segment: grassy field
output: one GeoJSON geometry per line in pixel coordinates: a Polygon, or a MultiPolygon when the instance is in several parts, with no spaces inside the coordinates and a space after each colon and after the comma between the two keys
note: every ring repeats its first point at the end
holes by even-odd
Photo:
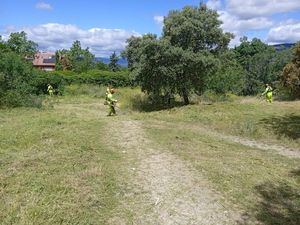
{"type": "Polygon", "coordinates": [[[115,165],[120,159],[118,153],[109,150],[106,145],[104,128],[108,124],[98,113],[98,109],[93,99],[85,98],[71,100],[67,98],[60,100],[54,108],[36,109],[30,109],[24,108],[20,109],[4,110],[0,112],[1,129],[0,136],[0,224],[100,224],[105,222],[109,216],[109,211],[117,205],[118,201],[115,195],[118,189],[115,179],[116,171],[115,165]]]}
{"type": "Polygon", "coordinates": [[[120,89],[117,97],[120,101],[119,115],[115,117],[106,117],[106,109],[103,105],[103,100],[99,99],[103,94],[93,96],[83,91],[83,95],[66,96],[49,100],[42,109],[23,108],[0,110],[0,224],[139,224],[135,218],[139,212],[147,213],[153,209],[145,204],[143,191],[138,192],[132,187],[136,174],[127,171],[139,170],[141,157],[148,157],[147,154],[136,156],[134,151],[125,154],[125,150],[141,145],[138,141],[134,142],[134,135],[143,135],[144,147],[153,143],[161,153],[173,156],[185,165],[189,166],[206,180],[209,187],[220,196],[221,201],[238,211],[241,215],[240,224],[300,224],[300,151],[300,102],[275,102],[271,105],[253,98],[237,98],[231,101],[213,103],[202,101],[192,105],[160,110],[141,106],[144,102],[144,98],[137,90],[120,89]],[[293,157],[286,156],[284,152],[263,149],[232,141],[228,136],[246,138],[263,145],[274,145],[292,149],[296,152],[293,157]],[[139,203],[137,208],[126,208],[124,201],[130,201],[127,205],[139,203]],[[129,132],[132,123],[136,128],[138,122],[140,130],[129,132]],[[145,210],[136,210],[144,206],[145,210]],[[125,124],[123,128],[118,124],[125,124]]]}

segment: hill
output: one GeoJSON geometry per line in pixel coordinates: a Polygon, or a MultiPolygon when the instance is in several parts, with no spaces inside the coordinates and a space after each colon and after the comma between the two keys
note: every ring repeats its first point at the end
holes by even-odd
{"type": "Polygon", "coordinates": [[[277,51],[281,51],[286,49],[291,48],[296,44],[294,43],[284,43],[280,44],[272,45],[277,51]]]}

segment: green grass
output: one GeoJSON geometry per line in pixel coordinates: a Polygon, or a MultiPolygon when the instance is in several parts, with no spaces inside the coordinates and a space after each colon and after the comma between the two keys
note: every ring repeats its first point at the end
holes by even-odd
{"type": "Polygon", "coordinates": [[[210,103],[202,102],[198,104],[162,110],[133,114],[134,118],[141,120],[145,125],[145,130],[154,143],[158,143],[166,149],[188,162],[209,180],[212,186],[224,196],[224,201],[229,202],[235,207],[244,211],[245,224],[252,224],[259,220],[262,224],[299,224],[300,220],[300,159],[281,156],[277,152],[267,151],[249,147],[219,138],[205,131],[219,132],[224,134],[250,138],[259,142],[283,145],[300,149],[300,116],[299,112],[300,102],[274,102],[274,104],[268,104],[253,98],[238,98],[233,101],[218,102],[210,103]],[[197,126],[201,129],[193,129],[197,126]]]}
{"type": "Polygon", "coordinates": [[[116,194],[119,188],[116,181],[116,164],[121,160],[117,152],[112,151],[106,146],[104,128],[108,123],[97,115],[97,104],[95,100],[83,101],[86,99],[73,99],[73,103],[66,103],[67,98],[53,108],[47,108],[42,110],[23,108],[8,110],[1,110],[0,115],[1,126],[0,139],[0,224],[101,224],[108,220],[110,213],[118,204],[116,194]]]}
{"type": "MultiPolygon", "coordinates": [[[[139,119],[144,125],[146,136],[166,151],[171,152],[196,169],[224,199],[230,205],[245,212],[245,224],[258,221],[264,224],[298,224],[300,212],[300,158],[289,158],[270,151],[264,151],[217,138],[204,130],[245,137],[266,143],[283,145],[295,148],[300,148],[300,116],[299,112],[300,102],[276,102],[270,104],[251,98],[235,98],[230,101],[209,103],[202,101],[197,104],[166,109],[156,108],[148,104],[145,96],[137,89],[123,88],[118,90],[116,97],[120,101],[121,115],[113,118],[106,118],[102,99],[104,88],[94,87],[96,94],[88,91],[89,87],[83,86],[65,96],[46,100],[46,103],[42,109],[22,108],[0,110],[0,224],[105,224],[112,218],[124,217],[121,221],[134,221],[132,212],[120,209],[120,202],[133,185],[125,183],[127,167],[139,162],[132,162],[114,146],[109,144],[107,133],[111,120],[117,121],[139,119]],[[198,126],[202,129],[192,129],[198,126]]],[[[135,201],[143,196],[130,195],[130,200],[135,201]]]]}
{"type": "Polygon", "coordinates": [[[237,100],[226,102],[216,102],[212,104],[207,104],[204,102],[198,104],[181,107],[173,108],[163,111],[154,111],[150,113],[142,113],[135,116],[143,120],[146,118],[169,122],[180,122],[188,124],[198,125],[205,128],[226,134],[235,135],[250,138],[275,144],[283,144],[295,148],[300,148],[300,115],[299,111],[300,107],[300,101],[288,102],[275,102],[271,104],[252,98],[238,98],[237,100]]]}
{"type": "Polygon", "coordinates": [[[184,160],[189,162],[203,175],[208,178],[213,187],[225,197],[224,201],[228,202],[247,213],[247,221],[254,221],[256,218],[266,224],[296,224],[300,219],[299,215],[300,205],[299,159],[292,159],[269,152],[259,150],[233,143],[220,140],[206,134],[190,130],[188,126],[184,127],[179,126],[175,124],[164,127],[160,121],[159,126],[151,126],[156,123],[152,121],[152,125],[146,125],[149,136],[153,141],[158,143],[184,160]]]}

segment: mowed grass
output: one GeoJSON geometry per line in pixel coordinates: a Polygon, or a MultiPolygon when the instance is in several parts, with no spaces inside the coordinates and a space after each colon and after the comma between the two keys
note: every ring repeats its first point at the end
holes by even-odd
{"type": "Polygon", "coordinates": [[[300,159],[283,156],[275,151],[259,149],[242,145],[211,134],[211,131],[224,134],[250,138],[259,142],[291,147],[300,150],[300,102],[276,102],[270,104],[251,98],[240,98],[231,102],[217,102],[210,104],[203,103],[198,104],[156,111],[133,114],[135,119],[143,121],[148,137],[169,151],[188,162],[210,181],[212,187],[224,197],[224,201],[244,212],[242,224],[290,224],[295,225],[300,223],[300,159]]]}
{"type": "Polygon", "coordinates": [[[110,217],[110,211],[119,204],[116,195],[118,187],[116,180],[116,166],[120,160],[118,153],[110,150],[106,144],[105,127],[107,123],[106,118],[100,113],[98,99],[83,97],[73,98],[68,97],[58,100],[49,100],[55,101],[54,108],[35,109],[23,108],[0,111],[0,224],[104,224],[110,217]]]}
{"type": "MultiPolygon", "coordinates": [[[[122,210],[122,199],[131,184],[126,184],[125,168],[129,162],[133,164],[122,152],[109,145],[108,136],[106,132],[110,125],[110,121],[118,122],[135,119],[141,121],[144,125],[145,133],[150,140],[158,144],[160,148],[173,153],[193,167],[210,183],[212,188],[223,196],[223,201],[244,212],[244,224],[300,224],[300,158],[290,158],[274,152],[249,147],[213,136],[205,130],[250,138],[261,142],[299,148],[300,144],[299,114],[300,102],[275,102],[271,105],[252,98],[238,98],[230,102],[216,102],[212,104],[201,102],[197,104],[156,111],[147,105],[145,97],[136,89],[125,88],[118,90],[117,97],[120,103],[119,116],[112,118],[105,117],[107,112],[102,100],[95,95],[84,95],[66,96],[46,102],[46,107],[41,109],[20,108],[0,111],[0,224],[106,224],[110,221],[133,221],[130,214],[122,210]]],[[[142,196],[133,196],[132,201],[138,200],[142,196]]]]}
{"type": "Polygon", "coordinates": [[[223,201],[244,212],[245,224],[254,224],[257,220],[265,224],[299,224],[300,220],[300,167],[300,159],[294,159],[279,155],[275,152],[265,151],[218,139],[212,136],[192,130],[187,126],[179,126],[175,123],[164,127],[161,122],[156,125],[153,120],[151,124],[145,125],[148,134],[154,142],[157,142],[167,150],[178,156],[182,159],[188,162],[210,181],[212,187],[224,197],[223,201]]]}
{"type": "Polygon", "coordinates": [[[300,101],[282,102],[275,101],[273,104],[269,104],[262,100],[259,100],[252,97],[240,97],[233,101],[209,103],[201,102],[193,105],[171,108],[167,110],[160,110],[137,114],[136,118],[142,119],[146,118],[169,122],[181,122],[188,124],[195,125],[229,135],[235,135],[261,141],[266,143],[284,145],[294,148],[300,148],[300,101]]]}

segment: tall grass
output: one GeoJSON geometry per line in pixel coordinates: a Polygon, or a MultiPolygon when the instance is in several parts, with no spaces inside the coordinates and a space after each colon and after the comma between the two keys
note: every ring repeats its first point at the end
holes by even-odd
{"type": "Polygon", "coordinates": [[[105,96],[106,88],[105,86],[88,84],[72,84],[65,87],[65,89],[64,94],[67,95],[75,96],[86,95],[88,96],[100,98],[104,98],[105,96]]]}

